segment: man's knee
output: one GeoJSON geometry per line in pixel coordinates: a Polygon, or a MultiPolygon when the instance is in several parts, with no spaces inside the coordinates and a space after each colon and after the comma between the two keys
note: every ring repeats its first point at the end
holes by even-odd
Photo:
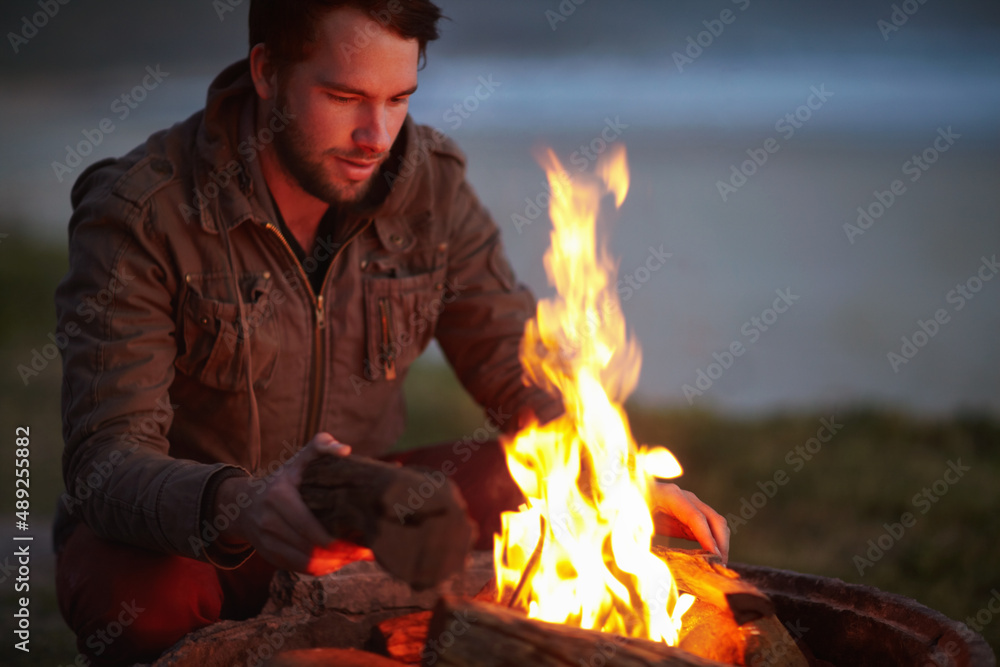
{"type": "Polygon", "coordinates": [[[79,651],[98,665],[129,664],[139,661],[151,661],[186,634],[219,620],[223,594],[214,567],[194,560],[152,552],[102,540],[82,525],[74,533],[58,560],[57,585],[60,607],[67,622],[76,634],[79,651]]]}

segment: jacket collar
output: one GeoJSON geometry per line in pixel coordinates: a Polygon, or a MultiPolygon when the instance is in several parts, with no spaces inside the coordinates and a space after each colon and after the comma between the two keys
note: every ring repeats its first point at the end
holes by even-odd
{"type": "Polygon", "coordinates": [[[255,94],[249,72],[248,61],[244,59],[224,69],[210,84],[201,123],[196,134],[195,145],[198,158],[194,161],[193,172],[195,188],[195,201],[199,209],[201,226],[206,232],[215,233],[221,227],[230,229],[253,216],[253,208],[244,190],[249,179],[245,169],[245,163],[237,151],[244,138],[240,138],[238,119],[244,106],[255,94]]]}

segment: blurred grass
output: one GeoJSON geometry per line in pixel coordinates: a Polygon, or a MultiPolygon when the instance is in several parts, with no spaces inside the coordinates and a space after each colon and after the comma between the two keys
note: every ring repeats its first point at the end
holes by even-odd
{"type": "Polygon", "coordinates": [[[0,533],[5,545],[0,551],[0,563],[11,557],[15,548],[9,536],[14,533],[14,471],[13,440],[16,426],[30,426],[30,515],[31,555],[30,598],[31,630],[30,655],[14,649],[12,614],[18,597],[25,594],[15,592],[13,578],[0,577],[0,606],[4,610],[0,651],[0,665],[71,665],[76,658],[75,639],[63,622],[56,603],[54,584],[54,567],[49,530],[57,498],[62,489],[61,470],[62,437],[59,398],[62,362],[58,356],[25,384],[18,370],[19,364],[31,368],[33,348],[41,353],[55,327],[54,290],[68,267],[65,248],[35,242],[25,227],[5,223],[0,229],[7,237],[0,239],[0,404],[0,447],[5,453],[0,459],[0,485],[5,491],[0,498],[0,533]]]}
{"type": "MultiPolygon", "coordinates": [[[[29,426],[31,430],[31,483],[44,491],[32,489],[31,508],[33,513],[51,515],[55,506],[55,494],[43,492],[61,486],[60,465],[62,442],[59,396],[61,377],[61,359],[57,356],[52,360],[35,361],[38,366],[47,365],[36,375],[28,375],[26,384],[18,370],[19,365],[31,370],[33,349],[43,355],[43,349],[52,342],[47,336],[55,330],[54,290],[69,266],[65,249],[36,243],[22,227],[0,226],[0,231],[9,235],[0,240],[0,373],[0,435],[12,437],[17,426],[29,426]]],[[[2,456],[0,460],[0,472],[5,480],[13,479],[13,456],[2,456]]],[[[13,493],[5,493],[0,500],[0,512],[8,513],[14,510],[13,493]]]]}
{"type": "MultiPolygon", "coordinates": [[[[960,621],[977,613],[1000,586],[1000,484],[1000,421],[986,415],[968,414],[932,420],[896,412],[857,408],[843,414],[786,414],[745,420],[701,411],[632,404],[628,409],[637,441],[669,445],[686,470],[679,482],[724,514],[739,516],[742,498],[748,500],[781,469],[789,478],[745,525],[737,524],[732,546],[732,560],[841,578],[911,597],[960,621]],[[916,522],[862,577],[851,560],[885,532],[882,524],[897,522],[906,510],[916,515],[916,522]],[[941,478],[951,459],[972,468],[923,515],[912,497],[941,478]],[[816,436],[822,417],[844,426],[796,472],[787,454],[816,436]]],[[[32,348],[41,350],[54,326],[53,290],[66,269],[65,252],[28,241],[26,235],[2,228],[10,235],[0,242],[0,431],[13,437],[16,425],[32,426],[32,531],[36,536],[31,585],[32,653],[27,657],[12,648],[12,640],[0,643],[0,664],[70,665],[76,657],[73,638],[62,622],[55,602],[51,560],[36,555],[50,549],[47,528],[61,486],[60,469],[59,365],[58,359],[25,386],[18,374],[17,364],[30,364],[32,348]]],[[[406,387],[410,421],[398,449],[458,439],[483,425],[484,416],[461,389],[448,367],[422,360],[412,368],[406,387]]],[[[4,638],[12,638],[9,612],[16,600],[11,580],[0,583],[4,638]]],[[[0,536],[13,532],[13,493],[4,493],[0,505],[4,518],[0,536]]],[[[982,631],[996,651],[1000,645],[1000,618],[994,618],[982,631]]],[[[0,457],[0,475],[13,479],[13,455],[0,457]]],[[[13,551],[5,547],[0,560],[13,551]]]]}
{"type": "MultiPolygon", "coordinates": [[[[1000,423],[983,415],[967,414],[944,420],[924,420],[895,412],[857,410],[835,415],[788,415],[752,420],[735,420],[704,413],[637,408],[631,411],[633,428],[639,440],[667,444],[687,470],[680,482],[729,518],[734,530],[731,555],[732,560],[830,576],[905,595],[962,622],[987,605],[993,589],[1000,587],[1000,519],[996,511],[1000,506],[1000,423]],[[883,525],[898,523],[903,512],[913,513],[916,523],[860,574],[853,557],[868,558],[869,543],[887,532],[883,525]],[[815,436],[823,417],[844,425],[809,461],[798,464],[788,453],[815,436]],[[914,505],[914,497],[941,480],[951,461],[971,468],[934,503],[920,500],[914,505]],[[751,497],[781,469],[789,476],[786,485],[767,488],[774,494],[760,510],[751,506],[766,496],[751,497]],[[743,524],[732,519],[752,516],[743,524]]],[[[1000,617],[982,631],[995,650],[1000,646],[1000,617]]]]}

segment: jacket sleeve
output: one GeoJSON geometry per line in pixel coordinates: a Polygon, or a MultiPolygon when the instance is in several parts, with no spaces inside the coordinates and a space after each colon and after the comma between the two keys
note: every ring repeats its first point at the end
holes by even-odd
{"type": "Polygon", "coordinates": [[[464,386],[479,404],[498,415],[511,418],[499,426],[506,432],[515,431],[532,416],[544,422],[559,416],[563,410],[561,400],[525,382],[519,351],[526,321],[534,316],[535,301],[527,287],[517,282],[505,254],[499,230],[465,179],[463,167],[450,203],[451,218],[449,246],[448,279],[457,297],[445,307],[438,320],[435,335],[446,357],[464,386]]]}
{"type": "Polygon", "coordinates": [[[214,544],[212,531],[204,529],[214,517],[204,515],[205,489],[225,476],[248,473],[237,467],[171,458],[168,436],[175,410],[184,408],[169,401],[176,354],[174,311],[178,288],[167,245],[154,228],[155,211],[151,195],[170,178],[158,178],[147,157],[132,165],[109,161],[95,165],[83,173],[73,189],[74,212],[69,225],[69,271],[55,292],[59,335],[64,336],[62,398],[64,449],[63,470],[66,489],[60,509],[85,522],[101,537],[161,552],[206,560],[226,568],[235,566],[249,555],[214,544]]]}

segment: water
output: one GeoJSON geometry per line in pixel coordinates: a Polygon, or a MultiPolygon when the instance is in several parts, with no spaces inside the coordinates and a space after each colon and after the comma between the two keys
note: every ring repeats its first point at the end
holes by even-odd
{"type": "MultiPolygon", "coordinates": [[[[552,145],[567,161],[587,143],[599,148],[601,134],[627,145],[633,178],[629,200],[611,223],[614,252],[636,285],[623,309],[645,351],[640,397],[665,403],[705,405],[742,413],[875,402],[935,413],[975,407],[1000,412],[997,335],[1000,330],[1000,279],[987,281],[960,311],[946,299],[950,290],[976,276],[984,258],[1000,253],[1000,134],[1000,69],[993,60],[812,54],[799,57],[698,61],[679,74],[666,48],[658,58],[597,57],[438,57],[424,72],[410,111],[419,121],[438,126],[456,138],[469,155],[469,178],[501,228],[511,260],[520,278],[539,293],[547,293],[541,258],[549,239],[544,215],[519,231],[511,216],[524,213],[543,190],[543,174],[531,154],[540,145],[552,145]],[[898,178],[906,188],[874,223],[851,241],[843,228],[898,178]],[[911,360],[894,370],[888,356],[940,309],[949,315],[911,360]],[[933,145],[939,130],[960,135],[915,182],[903,164],[933,145]],[[768,159],[723,199],[718,187],[749,157],[748,150],[768,159]],[[768,314],[779,289],[796,297],[785,312],[768,314]],[[792,133],[775,123],[796,110],[806,119],[792,133]],[[646,262],[660,245],[671,256],[661,265],[646,262]],[[723,369],[732,344],[742,343],[744,352],[723,369]],[[803,109],[816,90],[831,94],[803,109]],[[752,317],[771,321],[765,332],[752,317]]],[[[69,213],[69,189],[80,166],[60,184],[51,166],[107,116],[116,126],[86,160],[125,153],[151,133],[200,109],[210,76],[194,68],[177,68],[123,120],[112,113],[112,101],[142,80],[143,66],[68,81],[42,76],[9,84],[0,103],[0,126],[18,129],[5,137],[0,158],[0,196],[7,218],[30,222],[34,233],[62,242],[69,213]]]]}

